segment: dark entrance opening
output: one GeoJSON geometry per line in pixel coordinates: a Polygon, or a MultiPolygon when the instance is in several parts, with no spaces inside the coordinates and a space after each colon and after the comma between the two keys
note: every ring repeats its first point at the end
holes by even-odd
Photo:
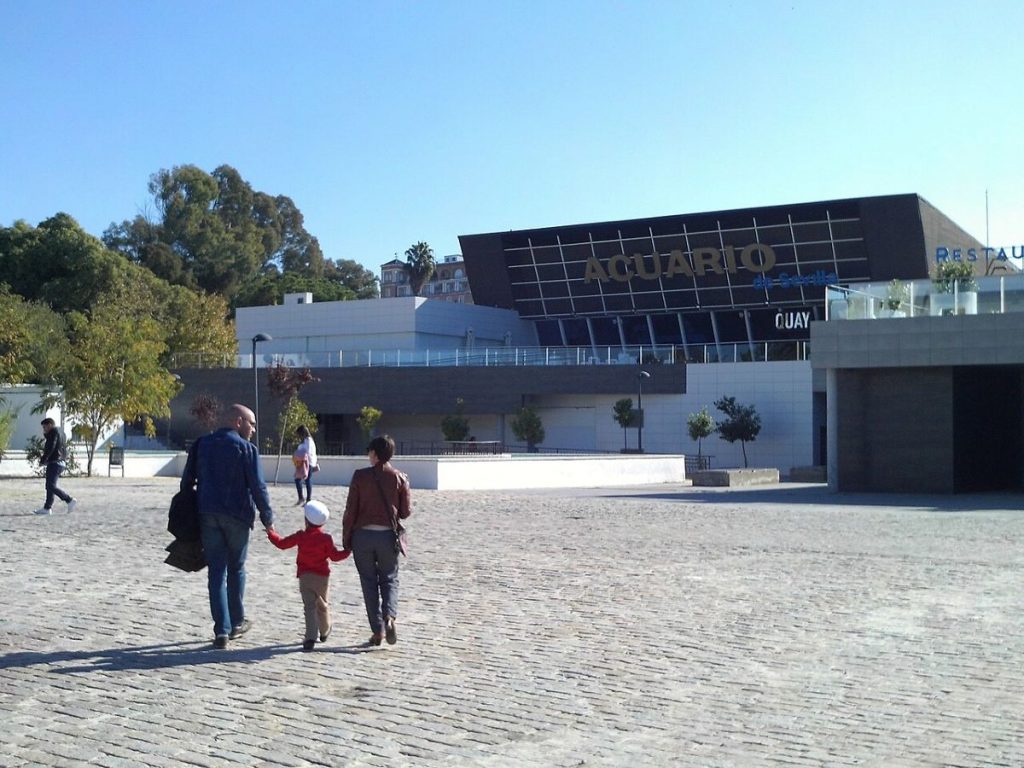
{"type": "Polygon", "coordinates": [[[318,417],[319,421],[318,450],[321,455],[343,455],[347,452],[346,437],[346,422],[343,414],[320,414],[318,417]]]}
{"type": "Polygon", "coordinates": [[[1009,366],[954,367],[953,382],[954,493],[1017,490],[1022,489],[1021,452],[1023,446],[1024,416],[1022,412],[1023,368],[1009,366]]]}

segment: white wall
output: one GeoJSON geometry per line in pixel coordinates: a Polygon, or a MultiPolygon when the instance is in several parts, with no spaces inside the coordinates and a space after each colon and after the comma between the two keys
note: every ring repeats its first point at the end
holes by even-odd
{"type": "MultiPolygon", "coordinates": [[[[44,412],[34,413],[34,409],[48,390],[36,385],[8,385],[0,387],[0,396],[5,402],[2,408],[15,412],[15,429],[7,448],[13,451],[25,450],[29,439],[34,436],[42,436],[41,420],[48,417],[53,418],[58,425],[63,427],[60,409],[55,407],[44,412]]],[[[68,424],[65,429],[69,433],[71,428],[68,424]]]]}
{"type": "MultiPolygon", "coordinates": [[[[723,416],[714,406],[714,401],[724,396],[734,396],[740,404],[754,406],[762,421],[762,430],[756,441],[747,444],[748,463],[750,467],[766,466],[777,467],[785,474],[790,467],[813,464],[812,395],[811,369],[808,361],[696,364],[687,366],[687,393],[677,395],[642,395],[645,418],[642,447],[649,452],[696,455],[698,446],[689,437],[686,428],[687,416],[706,406],[717,423],[723,416]]],[[[624,447],[624,431],[613,419],[614,402],[627,396],[637,405],[636,391],[618,395],[573,397],[563,396],[538,398],[536,404],[546,432],[544,447],[612,451],[620,451],[624,447]]],[[[728,444],[715,435],[702,441],[701,453],[713,456],[712,467],[744,467],[741,443],[728,444]]],[[[631,449],[637,446],[637,429],[627,429],[625,443],[631,449]]],[[[514,440],[510,430],[506,440],[514,440]]]]}
{"type": "MultiPolygon", "coordinates": [[[[527,454],[511,455],[447,456],[437,457],[395,456],[393,464],[409,476],[415,505],[416,489],[438,489],[443,490],[610,487],[662,483],[687,484],[683,456],[558,456],[527,454]]],[[[369,466],[365,457],[320,457],[321,470],[314,481],[324,484],[347,485],[356,469],[369,466]]],[[[269,482],[273,477],[275,457],[266,457],[262,458],[264,473],[269,482]]],[[[342,510],[333,510],[339,516],[342,510]]]]}
{"type": "Polygon", "coordinates": [[[272,341],[259,343],[256,353],[267,360],[276,354],[373,350],[450,349],[464,346],[467,329],[473,329],[476,348],[502,346],[508,332],[513,346],[536,346],[537,342],[533,324],[520,318],[515,311],[412,297],[314,303],[239,308],[236,314],[236,334],[240,356],[252,355],[252,338],[259,333],[271,335],[272,341]]]}
{"type": "MultiPolygon", "coordinates": [[[[791,467],[813,465],[813,393],[811,368],[809,361],[781,361],[691,365],[687,367],[687,393],[680,404],[677,421],[686,454],[696,454],[696,445],[686,433],[686,417],[705,406],[717,423],[723,415],[714,406],[714,401],[724,396],[734,396],[739,404],[754,406],[761,418],[762,430],[755,442],[746,445],[750,467],[778,467],[785,475],[791,467]]],[[[712,467],[743,467],[741,443],[728,444],[715,436],[703,441],[702,452],[714,456],[712,467]]]]}
{"type": "MultiPolygon", "coordinates": [[[[687,394],[643,394],[645,421],[642,444],[646,452],[697,455],[697,443],[689,438],[686,427],[687,416],[705,407],[717,423],[724,416],[714,406],[715,399],[733,395],[741,405],[753,405],[761,418],[762,430],[756,441],[746,444],[749,467],[777,467],[784,475],[792,467],[813,464],[812,390],[811,369],[808,361],[763,362],[695,364],[687,367],[687,394]]],[[[542,396],[534,400],[546,433],[542,448],[618,452],[624,447],[637,448],[637,429],[623,430],[613,419],[614,402],[628,396],[637,405],[636,391],[614,395],[542,396]]],[[[440,415],[395,417],[384,414],[376,432],[389,434],[398,442],[441,442],[440,415]]],[[[501,440],[507,443],[517,442],[509,424],[511,414],[466,414],[472,434],[479,440],[501,440]]],[[[741,443],[728,444],[715,435],[702,441],[702,454],[712,456],[713,468],[744,467],[741,443]]]]}
{"type": "MultiPolygon", "coordinates": [[[[564,457],[528,455],[504,456],[395,457],[393,464],[409,476],[415,505],[416,489],[460,490],[622,486],[661,483],[686,484],[683,456],[564,457]]],[[[125,477],[181,477],[187,454],[172,452],[125,452],[125,477]]],[[[354,470],[368,466],[366,457],[320,457],[321,470],[314,481],[323,485],[348,485],[354,470]]],[[[0,462],[0,477],[29,477],[34,472],[21,455],[13,461],[0,462]]],[[[273,482],[277,464],[277,456],[262,456],[262,467],[268,484],[273,482]]],[[[94,464],[94,476],[106,476],[108,469],[105,456],[94,464]]],[[[285,456],[282,462],[282,475],[278,484],[291,485],[290,472],[283,466],[290,463],[285,456]]],[[[333,509],[334,515],[340,519],[343,509],[333,509]]],[[[114,467],[113,476],[118,477],[121,468],[114,467]]],[[[169,504],[170,496],[158,503],[169,504]]]]}
{"type": "MultiPolygon", "coordinates": [[[[79,422],[69,418],[65,418],[59,405],[40,412],[33,412],[47,392],[55,391],[36,385],[2,385],[0,389],[0,397],[6,401],[4,408],[12,410],[17,414],[14,432],[8,446],[9,451],[26,451],[28,440],[34,436],[43,437],[42,428],[40,423],[44,418],[51,417],[66,440],[71,441],[73,427],[79,422]]],[[[123,443],[121,436],[122,423],[118,421],[101,437],[97,451],[105,450],[112,440],[119,445],[123,443]]]]}

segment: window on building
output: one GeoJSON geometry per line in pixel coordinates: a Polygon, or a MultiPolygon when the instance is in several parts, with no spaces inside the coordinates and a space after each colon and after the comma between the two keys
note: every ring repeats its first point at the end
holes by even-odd
{"type": "Polygon", "coordinates": [[[590,346],[591,342],[586,320],[585,318],[568,318],[562,321],[567,346],[590,346]]]}
{"type": "Polygon", "coordinates": [[[687,313],[683,315],[683,325],[687,344],[713,344],[715,340],[709,313],[700,312],[702,313],[687,313]]]}
{"type": "Polygon", "coordinates": [[[621,343],[619,332],[618,322],[615,318],[607,317],[591,318],[591,325],[595,345],[600,346],[619,346],[621,343]]]}
{"type": "Polygon", "coordinates": [[[623,337],[627,345],[651,345],[651,340],[646,315],[641,316],[626,316],[622,318],[623,337]]]}
{"type": "Polygon", "coordinates": [[[543,320],[536,322],[536,326],[539,344],[542,346],[563,346],[558,320],[543,320]]]}
{"type": "Polygon", "coordinates": [[[654,340],[656,344],[671,344],[673,345],[682,343],[681,331],[677,314],[661,314],[651,316],[651,323],[654,329],[654,340]]]}
{"type": "Polygon", "coordinates": [[[715,321],[718,333],[718,342],[727,343],[744,342],[748,341],[745,313],[739,309],[715,312],[715,321]]]}

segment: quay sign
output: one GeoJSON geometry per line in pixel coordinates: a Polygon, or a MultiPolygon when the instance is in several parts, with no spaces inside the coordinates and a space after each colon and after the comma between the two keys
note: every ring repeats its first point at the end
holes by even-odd
{"type": "Polygon", "coordinates": [[[663,259],[663,254],[618,254],[610,257],[605,266],[597,257],[591,256],[586,263],[583,283],[616,281],[625,283],[636,277],[651,281],[661,278],[668,279],[682,275],[690,278],[701,277],[710,272],[717,275],[736,274],[740,265],[748,271],[763,274],[773,269],[777,261],[775,251],[767,244],[753,243],[737,251],[732,245],[721,249],[709,247],[694,248],[692,252],[692,265],[682,250],[674,249],[663,259]]]}
{"type": "Polygon", "coordinates": [[[775,328],[779,330],[808,330],[811,319],[811,311],[778,311],[775,316],[775,328]]]}

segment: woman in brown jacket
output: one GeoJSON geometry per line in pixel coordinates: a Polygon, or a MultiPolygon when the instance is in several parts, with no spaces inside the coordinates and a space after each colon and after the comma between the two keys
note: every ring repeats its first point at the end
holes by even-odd
{"type": "Polygon", "coordinates": [[[343,522],[343,548],[351,550],[360,580],[368,619],[372,635],[367,645],[379,646],[385,635],[389,644],[397,642],[395,623],[397,617],[399,556],[395,532],[398,519],[408,518],[411,513],[409,479],[390,464],[395,446],[393,439],[386,435],[374,438],[366,448],[371,466],[355,471],[350,482],[343,522]]]}

